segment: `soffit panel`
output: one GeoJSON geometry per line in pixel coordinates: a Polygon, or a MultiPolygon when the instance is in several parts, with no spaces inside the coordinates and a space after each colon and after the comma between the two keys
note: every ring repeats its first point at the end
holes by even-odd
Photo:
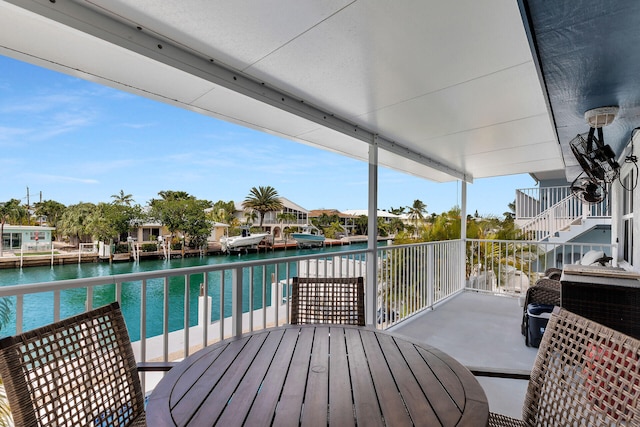
{"type": "Polygon", "coordinates": [[[300,1],[296,0],[271,0],[232,2],[224,0],[184,0],[172,2],[159,2],[155,0],[94,0],[88,1],[74,0],[94,6],[98,10],[111,14],[171,40],[182,46],[228,65],[235,69],[242,70],[267,56],[300,35],[350,4],[353,0],[300,1]]]}
{"type": "MultiPolygon", "coordinates": [[[[546,114],[541,87],[535,77],[534,68],[516,5],[511,0],[449,2],[413,4],[409,7],[377,2],[331,2],[318,6],[312,2],[268,3],[260,8],[264,22],[249,24],[262,16],[257,12],[245,24],[244,15],[253,13],[229,3],[188,0],[177,5],[158,5],[149,1],[101,1],[94,2],[97,8],[107,7],[124,21],[146,23],[144,31],[152,30],[162,38],[188,50],[208,55],[263,81],[325,110],[351,120],[365,129],[413,149],[425,156],[452,167],[467,167],[465,156],[469,153],[495,151],[497,163],[510,166],[512,159],[500,153],[501,147],[513,147],[513,140],[501,140],[499,131],[488,131],[492,138],[459,141],[458,150],[448,152],[434,139],[513,123],[517,126],[531,116],[540,117],[546,114]],[[295,28],[282,29],[278,19],[267,19],[276,11],[296,23],[295,28]],[[212,13],[225,29],[208,30],[206,20],[212,13]]],[[[9,48],[19,46],[33,61],[55,69],[59,60],[64,71],[196,111],[321,147],[367,161],[369,151],[366,143],[328,129],[211,83],[203,73],[193,75],[174,69],[170,57],[152,60],[95,38],[58,25],[43,39],[39,21],[31,30],[38,36],[21,43],[11,40],[9,48]],[[58,40],[63,40],[68,49],[60,53],[58,40]],[[34,60],[34,53],[46,61],[34,60]]],[[[453,178],[409,159],[381,150],[380,164],[439,181],[453,178]]],[[[18,27],[8,17],[6,33],[0,33],[1,41],[16,36],[18,27]]],[[[536,172],[521,164],[521,172],[536,172]]]]}
{"type": "Polygon", "coordinates": [[[246,71],[261,80],[269,81],[284,89],[329,110],[348,117],[360,117],[362,124],[367,122],[366,114],[518,65],[531,61],[516,5],[511,2],[499,0],[481,4],[477,2],[415,2],[409,7],[398,7],[394,2],[356,2],[253,65],[246,71]]]}

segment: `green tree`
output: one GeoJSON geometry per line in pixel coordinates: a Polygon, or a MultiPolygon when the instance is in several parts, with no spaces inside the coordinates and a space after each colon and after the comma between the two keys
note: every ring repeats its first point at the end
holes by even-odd
{"type": "Polygon", "coordinates": [[[117,205],[122,205],[129,206],[134,202],[133,197],[131,194],[125,194],[123,190],[121,189],[119,193],[120,194],[111,195],[111,198],[115,199],[111,202],[117,205]]]}
{"type": "Polygon", "coordinates": [[[392,218],[388,225],[389,225],[389,231],[390,233],[395,235],[406,228],[404,224],[400,218],[392,218]]]}
{"type": "Polygon", "coordinates": [[[281,210],[283,205],[276,190],[270,186],[263,187],[261,186],[257,188],[253,186],[243,203],[243,207],[246,209],[252,209],[256,211],[260,214],[260,221],[259,225],[262,229],[264,218],[266,213],[281,210]]]}
{"type": "Polygon", "coordinates": [[[96,205],[92,203],[85,203],[81,202],[77,204],[68,206],[59,220],[58,231],[60,235],[67,236],[72,244],[75,245],[81,242],[90,242],[92,237],[92,232],[89,230],[88,223],[90,217],[96,208],[96,205]]]}
{"type": "Polygon", "coordinates": [[[286,249],[286,245],[288,237],[290,233],[290,227],[284,227],[284,224],[290,224],[296,221],[298,217],[294,213],[290,212],[282,212],[277,215],[277,220],[281,225],[282,231],[282,235],[284,239],[285,245],[285,251],[286,249]]]}
{"type": "Polygon", "coordinates": [[[3,240],[4,229],[5,223],[18,219],[24,216],[25,209],[21,205],[19,199],[11,199],[5,202],[0,203],[0,256],[3,256],[3,240]]]}
{"type": "Polygon", "coordinates": [[[326,237],[332,239],[333,239],[337,238],[339,234],[344,233],[345,229],[339,221],[335,221],[328,226],[324,228],[323,227],[323,232],[326,237]]]}
{"type": "Polygon", "coordinates": [[[402,215],[405,213],[406,209],[406,207],[402,207],[396,208],[390,207],[388,211],[389,212],[395,215],[402,215]]]}
{"type": "Polygon", "coordinates": [[[516,208],[515,199],[514,201],[509,203],[508,205],[509,211],[504,212],[503,214],[505,218],[505,221],[514,221],[516,213],[516,208]]]}
{"type": "Polygon", "coordinates": [[[244,212],[245,223],[248,227],[252,226],[255,221],[257,217],[256,211],[253,210],[253,209],[249,209],[244,212]]]}
{"type": "Polygon", "coordinates": [[[368,216],[364,215],[359,215],[355,220],[355,226],[356,234],[362,235],[366,235],[368,230],[368,216]]]}
{"type": "Polygon", "coordinates": [[[204,200],[199,200],[185,192],[181,191],[162,191],[158,193],[161,199],[152,199],[149,203],[150,208],[149,217],[159,221],[170,231],[172,238],[181,234],[184,239],[187,240],[190,246],[199,247],[204,243],[211,232],[213,225],[207,218],[205,210],[212,206],[211,202],[204,200]]]}
{"type": "Polygon", "coordinates": [[[418,226],[424,219],[427,212],[426,208],[427,206],[420,199],[415,199],[411,207],[407,207],[408,211],[408,215],[409,219],[413,221],[417,232],[419,227],[418,226]]]}
{"type": "Polygon", "coordinates": [[[127,237],[132,229],[139,225],[143,222],[143,215],[142,208],[138,205],[123,204],[114,202],[110,203],[99,203],[89,215],[86,220],[86,232],[90,234],[94,239],[106,241],[113,239],[118,242],[127,237]]]}
{"type": "MultiPolygon", "coordinates": [[[[52,200],[46,200],[44,201],[35,203],[35,215],[41,218],[45,218],[47,224],[52,227],[57,227],[60,220],[66,209],[65,205],[59,202],[52,200]]],[[[58,233],[56,231],[56,238],[58,237],[58,233]]]]}
{"type": "Polygon", "coordinates": [[[235,226],[239,225],[236,217],[235,216],[235,204],[233,201],[225,202],[222,200],[218,200],[220,201],[215,202],[212,208],[208,217],[213,221],[222,223],[227,224],[231,226],[235,226]]]}

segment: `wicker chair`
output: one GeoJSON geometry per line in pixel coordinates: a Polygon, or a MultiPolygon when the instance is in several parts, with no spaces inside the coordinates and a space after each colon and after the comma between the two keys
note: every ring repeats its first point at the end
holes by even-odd
{"type": "Polygon", "coordinates": [[[545,278],[556,280],[560,280],[563,270],[559,268],[552,267],[545,270],[544,275],[545,278]]]}
{"type": "Polygon", "coordinates": [[[497,414],[490,414],[490,426],[586,426],[617,425],[636,426],[640,424],[640,341],[556,306],[546,329],[531,373],[523,410],[523,421],[497,414]]]}
{"type": "Polygon", "coordinates": [[[291,300],[291,324],[324,323],[365,326],[364,293],[364,284],[363,277],[341,278],[313,278],[293,277],[291,300]]]}
{"type": "MultiPolygon", "coordinates": [[[[16,336],[0,339],[0,371],[16,426],[76,426],[81,425],[104,426],[145,426],[144,399],[136,363],[123,317],[117,302],[16,336]]],[[[147,365],[142,370],[156,370],[147,365]]]]}

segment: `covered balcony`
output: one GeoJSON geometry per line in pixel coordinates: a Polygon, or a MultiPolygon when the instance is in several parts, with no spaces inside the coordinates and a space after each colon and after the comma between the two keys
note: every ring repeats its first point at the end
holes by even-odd
{"type": "MultiPolygon", "coordinates": [[[[289,323],[291,278],[295,276],[308,277],[363,277],[369,285],[368,267],[373,263],[377,268],[374,291],[369,287],[365,290],[367,325],[388,330],[442,350],[470,368],[530,371],[536,354],[536,348],[527,347],[520,330],[525,292],[562,253],[585,253],[590,250],[608,250],[612,248],[588,244],[558,245],[525,241],[456,240],[423,244],[381,247],[372,253],[368,250],[346,251],[338,254],[295,257],[72,280],[0,288],[0,298],[8,298],[15,308],[14,327],[4,333],[11,334],[34,328],[113,301],[121,303],[138,362],[176,361],[224,338],[289,323]]],[[[482,379],[492,410],[518,416],[526,388],[526,380],[482,379]]],[[[147,393],[151,391],[163,374],[144,373],[143,385],[147,393]]]]}
{"type": "MultiPolygon", "coordinates": [[[[640,7],[632,0],[619,1],[613,8],[595,0],[546,2],[541,0],[379,3],[362,1],[274,4],[205,3],[191,0],[162,5],[138,1],[9,0],[0,3],[0,53],[213,117],[220,118],[358,159],[368,164],[369,249],[344,253],[338,258],[316,257],[223,265],[0,288],[0,297],[12,297],[16,306],[15,331],[33,326],[34,295],[50,299],[47,313],[38,312],[37,324],[68,316],[61,301],[74,301],[79,310],[112,300],[122,302],[139,361],[178,359],[215,340],[288,323],[288,280],[295,275],[365,276],[367,324],[428,341],[469,366],[528,369],[536,353],[520,339],[521,296],[549,266],[560,267],[591,249],[607,250],[616,265],[635,271],[640,257],[640,221],[634,220],[634,206],[640,206],[636,148],[640,89],[637,77],[640,7]],[[463,220],[460,240],[384,248],[377,248],[378,170],[384,166],[437,182],[459,181],[461,217],[467,217],[467,193],[476,179],[525,173],[570,187],[585,171],[585,156],[574,156],[570,141],[598,127],[598,144],[608,144],[621,179],[603,182],[596,168],[588,167],[591,176],[588,201],[605,202],[611,219],[610,242],[552,243],[537,235],[526,242],[481,241],[467,239],[463,220]],[[584,114],[615,105],[616,114],[584,114]]],[[[523,384],[485,381],[492,410],[518,415],[523,384]]],[[[566,205],[560,215],[576,209],[563,195],[566,205]]],[[[155,378],[145,378],[145,389],[152,389],[155,378]]],[[[577,187],[578,198],[588,192],[577,187]]]]}

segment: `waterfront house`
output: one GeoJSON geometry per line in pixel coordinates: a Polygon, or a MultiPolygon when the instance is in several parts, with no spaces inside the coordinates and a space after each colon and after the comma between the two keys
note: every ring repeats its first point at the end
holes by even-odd
{"type": "Polygon", "coordinates": [[[309,211],[308,217],[310,221],[317,220],[324,216],[333,217],[337,217],[339,223],[344,229],[347,236],[355,234],[356,220],[358,217],[347,213],[341,212],[336,209],[316,209],[309,211]]]}
{"type": "MultiPolygon", "coordinates": [[[[460,306],[433,333],[425,334],[425,319],[447,305],[475,298],[481,293],[517,296],[525,290],[516,286],[508,290],[497,281],[480,288],[471,286],[475,267],[486,268],[489,254],[504,252],[506,260],[525,259],[514,252],[515,243],[491,242],[496,250],[481,250],[485,242],[466,240],[418,245],[423,254],[406,283],[425,291],[428,301],[410,299],[403,289],[388,287],[399,275],[381,269],[390,258],[376,247],[378,169],[386,167],[438,182],[459,181],[462,218],[467,216],[466,199],[475,179],[524,173],[550,177],[565,190],[586,171],[569,145],[574,138],[598,127],[620,166],[621,181],[612,180],[606,196],[608,212],[595,215],[610,218],[608,251],[616,265],[630,271],[640,270],[640,221],[634,216],[638,206],[636,129],[640,124],[640,82],[637,78],[640,6],[633,0],[621,0],[612,5],[596,0],[573,1],[509,0],[438,2],[369,2],[361,0],[290,6],[259,2],[246,5],[184,1],[161,6],[133,0],[84,2],[11,0],[0,3],[0,53],[193,111],[234,122],[367,162],[369,235],[367,254],[367,324],[376,324],[379,296],[401,303],[392,323],[378,326],[401,328],[408,324],[422,324],[411,333],[470,363],[497,362],[504,368],[514,361],[531,361],[532,349],[496,346],[507,334],[518,333],[520,308],[507,308],[512,299],[491,297],[460,306]],[[490,298],[496,313],[510,313],[506,318],[472,317],[450,330],[451,319],[477,314],[475,308],[488,306],[490,298]],[[471,338],[480,337],[492,346],[486,349],[471,338]],[[498,338],[486,338],[489,330],[498,338]]],[[[529,247],[540,244],[536,259],[564,265],[588,251],[592,242],[554,243],[549,240],[569,226],[544,220],[545,226],[531,228],[529,247]]],[[[548,192],[536,194],[524,192],[515,201],[531,219],[554,206],[548,192]]],[[[235,307],[226,327],[220,322],[219,336],[237,335],[250,326],[234,293],[235,307]]],[[[238,285],[244,277],[264,277],[257,271],[246,272],[236,264],[226,270],[238,285]]],[[[186,323],[182,329],[185,354],[195,342],[186,323]]],[[[72,284],[92,292],[93,285],[112,282],[98,280],[72,284]]],[[[581,195],[588,191],[575,187],[559,201],[581,195]]],[[[168,358],[168,330],[159,357],[168,358]]],[[[1,295],[16,295],[23,291],[15,287],[3,289],[1,295]]],[[[288,267],[273,267],[274,274],[288,274],[288,267]]],[[[145,346],[141,344],[138,356],[146,360],[145,346]]],[[[498,281],[504,270],[492,269],[498,281]]],[[[208,325],[197,331],[206,337],[208,325]]]]}
{"type": "Polygon", "coordinates": [[[51,251],[52,247],[52,234],[56,229],[52,227],[32,225],[17,225],[5,224],[2,237],[3,251],[10,253],[19,253],[22,251],[28,252],[47,251],[51,251]]]}
{"type": "Polygon", "coordinates": [[[151,223],[145,223],[140,225],[133,229],[131,233],[131,237],[136,241],[142,244],[147,243],[158,243],[158,238],[162,236],[170,236],[170,231],[163,225],[158,222],[151,223]]]}
{"type": "MultiPolygon", "coordinates": [[[[266,213],[261,227],[277,239],[282,238],[282,230],[286,227],[299,227],[308,224],[309,219],[308,215],[309,211],[288,199],[284,197],[278,197],[284,207],[280,210],[266,213]],[[293,220],[284,222],[277,218],[283,213],[292,215],[293,220]]],[[[242,202],[234,202],[235,206],[235,216],[241,224],[246,224],[248,220],[251,227],[258,227],[260,223],[260,215],[257,211],[251,221],[250,210],[244,208],[242,202]]]]}

